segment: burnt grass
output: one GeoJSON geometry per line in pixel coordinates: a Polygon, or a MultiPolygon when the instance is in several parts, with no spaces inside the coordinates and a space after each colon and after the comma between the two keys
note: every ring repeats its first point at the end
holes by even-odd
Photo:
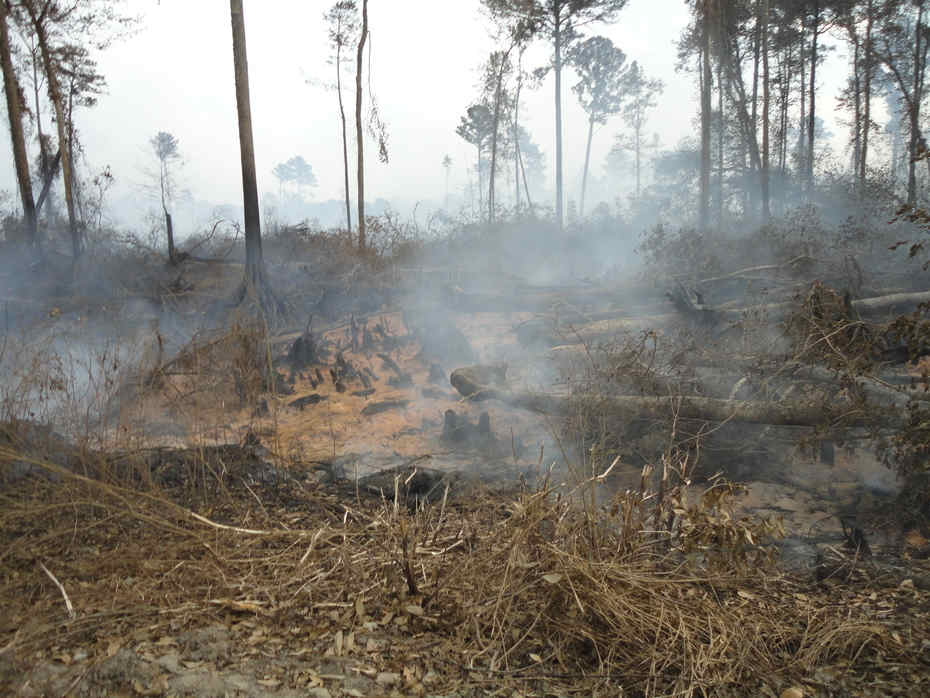
{"type": "MultiPolygon", "coordinates": [[[[339,237],[293,232],[271,237],[266,251],[276,294],[297,312],[290,326],[262,328],[216,303],[237,289],[241,265],[190,259],[175,268],[148,254],[102,256],[97,271],[63,285],[54,262],[27,287],[9,280],[6,296],[32,295],[8,322],[7,337],[41,337],[55,327],[118,337],[139,326],[133,307],[159,320],[158,339],[121,360],[110,383],[91,389],[93,407],[58,423],[29,400],[51,394],[71,408],[88,393],[55,383],[56,371],[39,361],[5,382],[0,448],[0,689],[5,695],[445,695],[909,695],[930,680],[930,574],[922,491],[874,499],[801,565],[785,563],[784,521],[739,509],[739,480],[752,480],[754,463],[737,463],[716,478],[714,463],[694,465],[690,421],[677,423],[679,442],[669,438],[669,424],[635,421],[638,478],[617,481],[622,444],[575,469],[574,437],[589,439],[610,420],[573,418],[547,426],[563,449],[557,459],[520,446],[505,428],[507,413],[460,401],[447,384],[427,388],[461,364],[500,356],[462,320],[490,312],[485,287],[497,283],[508,300],[568,297],[560,284],[522,284],[494,269],[492,244],[450,283],[448,272],[429,272],[482,241],[411,245],[360,258],[339,237]],[[302,451],[287,440],[304,431],[326,445],[337,415],[352,410],[348,430],[397,430],[396,421],[433,449],[414,458],[388,449],[375,472],[357,473],[358,458],[337,449],[302,451]],[[222,429],[158,431],[163,419],[194,421],[223,403],[222,429]],[[428,433],[413,417],[426,390],[455,417],[438,410],[428,433]],[[439,465],[451,450],[459,453],[456,469],[439,465]]],[[[666,309],[661,290],[637,292],[638,307],[666,309]]],[[[619,342],[608,353],[617,364],[644,356],[619,342]]],[[[554,311],[542,304],[510,322],[511,327],[554,311]]],[[[611,312],[617,304],[596,296],[584,313],[611,312]]],[[[740,456],[710,441],[722,464],[740,456]]],[[[813,277],[808,269],[785,281],[786,288],[813,277]]],[[[576,380],[586,385],[604,366],[576,380]]],[[[719,277],[734,269],[720,259],[719,277]]]]}

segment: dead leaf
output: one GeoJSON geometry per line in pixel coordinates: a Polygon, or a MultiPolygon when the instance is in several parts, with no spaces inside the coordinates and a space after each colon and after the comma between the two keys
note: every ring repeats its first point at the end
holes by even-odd
{"type": "Polygon", "coordinates": [[[405,611],[411,615],[421,617],[424,615],[424,611],[421,606],[413,604],[405,605],[405,611]]]}
{"type": "Polygon", "coordinates": [[[558,573],[550,573],[542,576],[543,579],[550,584],[556,584],[563,579],[563,575],[558,573]]]}

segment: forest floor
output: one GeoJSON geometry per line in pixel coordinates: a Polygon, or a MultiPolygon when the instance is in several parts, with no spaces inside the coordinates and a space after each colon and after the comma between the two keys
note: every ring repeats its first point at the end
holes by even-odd
{"type": "MultiPolygon", "coordinates": [[[[387,303],[333,312],[308,334],[299,329],[257,340],[253,330],[234,322],[187,339],[169,352],[169,330],[133,319],[122,325],[92,304],[57,299],[35,310],[44,331],[58,326],[62,336],[136,336],[130,355],[140,368],[110,387],[101,411],[113,419],[94,439],[65,437],[25,419],[8,419],[0,432],[0,690],[5,695],[427,696],[698,695],[768,696],[915,695],[915,687],[930,684],[930,550],[925,529],[897,525],[895,475],[862,451],[838,449],[831,464],[795,452],[789,467],[742,477],[739,489],[705,477],[664,494],[651,488],[639,468],[616,463],[607,475],[570,467],[574,458],[554,420],[500,404],[466,402],[449,386],[449,372],[460,365],[508,362],[507,380],[530,389],[552,389],[554,372],[528,360],[513,331],[534,316],[523,311],[425,313],[387,303]],[[687,549],[632,529],[665,506],[677,513],[694,534],[687,549]],[[843,513],[854,512],[865,546],[852,550],[843,513]],[[292,346],[299,337],[314,338],[312,357],[295,365],[292,346]]],[[[236,284],[241,267],[222,264],[177,294],[220,297],[236,284]]]]}

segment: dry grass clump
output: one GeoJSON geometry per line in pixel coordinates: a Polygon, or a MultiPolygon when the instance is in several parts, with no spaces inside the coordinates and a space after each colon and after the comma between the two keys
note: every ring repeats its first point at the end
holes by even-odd
{"type": "MultiPolygon", "coordinates": [[[[544,481],[539,488],[455,499],[450,491],[434,506],[404,500],[417,468],[398,474],[392,490],[375,497],[348,484],[324,488],[279,469],[259,479],[255,456],[231,451],[207,470],[215,482],[212,498],[190,497],[188,485],[135,478],[103,481],[0,445],[0,469],[25,458],[42,471],[3,488],[0,517],[0,659],[35,666],[81,646],[95,663],[106,662],[116,648],[218,622],[229,628],[243,657],[260,651],[304,668],[280,675],[285,685],[301,689],[306,667],[334,655],[363,677],[395,671],[409,696],[431,692],[506,685],[529,696],[564,688],[606,694],[707,695],[729,690],[757,696],[760,685],[775,689],[824,665],[842,663],[848,673],[876,658],[912,663],[925,631],[895,642],[883,616],[823,602],[809,586],[775,573],[769,539],[779,531],[772,523],[734,518],[726,506],[733,487],[717,481],[697,498],[667,475],[682,462],[662,462],[661,491],[651,490],[647,471],[638,490],[619,493],[602,508],[577,506],[577,498],[544,481]]],[[[604,487],[611,469],[583,483],[582,488],[604,487]]],[[[139,454],[137,467],[154,467],[139,454]]]]}

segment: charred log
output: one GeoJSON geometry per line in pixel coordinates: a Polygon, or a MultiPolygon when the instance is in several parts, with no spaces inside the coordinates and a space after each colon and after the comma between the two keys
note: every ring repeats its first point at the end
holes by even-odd
{"type": "Polygon", "coordinates": [[[568,396],[540,393],[515,392],[478,382],[475,378],[483,367],[471,367],[454,370],[450,382],[463,397],[476,401],[495,399],[510,405],[545,414],[571,414],[581,404],[586,404],[605,412],[627,415],[632,419],[665,419],[676,415],[680,418],[717,422],[743,422],[784,426],[803,426],[814,427],[834,424],[847,427],[864,426],[896,426],[904,423],[904,416],[890,409],[880,414],[866,414],[851,404],[835,400],[829,410],[820,402],[774,402],[735,400],[689,396],[651,397],[647,396],[608,396],[598,395],[568,396]]]}

